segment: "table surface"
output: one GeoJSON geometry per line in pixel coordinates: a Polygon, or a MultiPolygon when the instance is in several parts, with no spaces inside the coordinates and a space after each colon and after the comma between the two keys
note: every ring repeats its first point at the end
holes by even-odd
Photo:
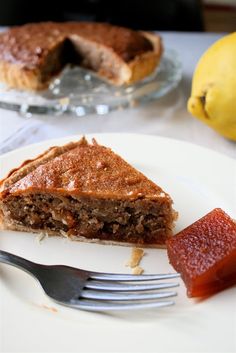
{"type": "Polygon", "coordinates": [[[177,88],[162,98],[136,107],[121,111],[115,111],[103,116],[90,115],[85,117],[61,116],[57,117],[43,116],[35,116],[30,119],[31,131],[27,131],[26,124],[26,120],[14,112],[0,110],[0,146],[1,154],[9,148],[13,149],[28,144],[41,141],[52,138],[63,137],[68,135],[107,132],[128,132],[149,134],[168,137],[191,142],[217,151],[231,157],[236,158],[236,143],[225,139],[210,128],[191,116],[187,111],[186,106],[191,89],[191,81],[194,69],[200,57],[209,46],[221,36],[220,34],[204,33],[185,33],[165,32],[161,33],[163,38],[165,47],[175,49],[178,53],[183,66],[183,77],[181,82],[177,88]],[[21,128],[22,133],[18,135],[13,133],[21,128]],[[3,143],[8,141],[6,149],[3,143]]]}

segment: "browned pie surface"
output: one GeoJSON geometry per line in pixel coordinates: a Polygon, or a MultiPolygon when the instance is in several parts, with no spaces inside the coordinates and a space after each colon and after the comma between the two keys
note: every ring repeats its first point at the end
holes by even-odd
{"type": "Polygon", "coordinates": [[[177,214],[172,208],[172,201],[169,195],[117,155],[110,149],[97,144],[94,139],[90,145],[84,138],[79,141],[51,148],[32,160],[25,161],[19,168],[12,170],[6,178],[0,182],[0,226],[5,229],[10,229],[31,232],[46,232],[47,234],[65,236],[71,239],[130,245],[163,247],[167,238],[172,235],[172,231],[177,214]]]}
{"type": "Polygon", "coordinates": [[[130,61],[136,56],[153,49],[151,43],[140,33],[132,30],[103,23],[88,23],[84,22],[80,23],[58,23],[46,22],[48,23],[28,24],[22,26],[14,27],[0,35],[0,60],[12,63],[18,63],[27,68],[31,69],[42,64],[49,51],[61,42],[69,38],[74,35],[78,35],[95,42],[110,48],[126,62],[130,61]]]}
{"type": "Polygon", "coordinates": [[[85,139],[77,143],[74,148],[52,159],[45,164],[41,164],[28,174],[9,187],[5,192],[7,194],[20,194],[28,191],[33,192],[41,191],[46,192],[58,192],[66,194],[86,195],[90,196],[133,200],[144,197],[145,199],[158,200],[165,202],[171,198],[161,189],[108,148],[95,143],[89,144],[85,139]]]}

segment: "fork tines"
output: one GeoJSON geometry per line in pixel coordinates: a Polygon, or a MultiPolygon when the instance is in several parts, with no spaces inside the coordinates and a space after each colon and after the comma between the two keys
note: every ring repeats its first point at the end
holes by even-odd
{"type": "Polygon", "coordinates": [[[180,284],[176,283],[170,282],[163,282],[159,283],[154,281],[170,279],[179,277],[179,273],[170,274],[148,275],[111,274],[99,273],[91,273],[90,278],[86,281],[85,286],[79,297],[73,301],[72,305],[81,309],[94,311],[115,310],[126,310],[139,309],[170,306],[174,304],[174,301],[170,300],[162,300],[167,298],[171,298],[177,295],[177,292],[173,291],[166,291],[165,289],[176,287],[180,284]]]}

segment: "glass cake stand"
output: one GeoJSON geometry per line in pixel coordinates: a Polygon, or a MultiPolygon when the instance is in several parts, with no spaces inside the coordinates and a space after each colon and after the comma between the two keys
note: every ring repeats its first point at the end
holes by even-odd
{"type": "Polygon", "coordinates": [[[77,117],[95,113],[99,115],[107,114],[110,111],[135,106],[148,100],[157,99],[163,96],[171,90],[176,87],[181,79],[182,71],[180,62],[176,52],[170,49],[165,51],[160,64],[154,73],[145,79],[133,85],[124,85],[120,87],[113,86],[102,80],[95,74],[90,71],[77,67],[66,67],[61,74],[61,75],[52,81],[48,90],[36,93],[17,90],[7,88],[2,83],[0,86],[0,108],[15,111],[29,118],[32,114],[40,114],[54,115],[71,114],[77,117]]]}

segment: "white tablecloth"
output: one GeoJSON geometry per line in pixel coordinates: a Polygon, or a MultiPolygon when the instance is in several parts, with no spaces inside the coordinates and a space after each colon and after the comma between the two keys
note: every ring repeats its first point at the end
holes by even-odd
{"type": "MultiPolygon", "coordinates": [[[[30,133],[26,130],[21,136],[17,137],[12,140],[14,148],[24,145],[52,138],[75,134],[82,134],[104,132],[124,132],[141,133],[159,135],[187,141],[210,148],[229,156],[236,158],[236,143],[225,139],[193,117],[187,112],[186,107],[187,100],[190,94],[192,75],[196,64],[202,54],[220,35],[215,34],[197,33],[162,33],[164,44],[166,47],[175,49],[179,54],[183,67],[183,78],[179,86],[173,91],[162,98],[131,109],[120,111],[116,111],[103,116],[98,116],[92,115],[83,117],[63,116],[56,117],[42,116],[36,116],[30,119],[35,128],[30,133]]],[[[15,112],[0,110],[0,143],[8,138],[16,130],[25,125],[26,121],[15,112]]]]}

